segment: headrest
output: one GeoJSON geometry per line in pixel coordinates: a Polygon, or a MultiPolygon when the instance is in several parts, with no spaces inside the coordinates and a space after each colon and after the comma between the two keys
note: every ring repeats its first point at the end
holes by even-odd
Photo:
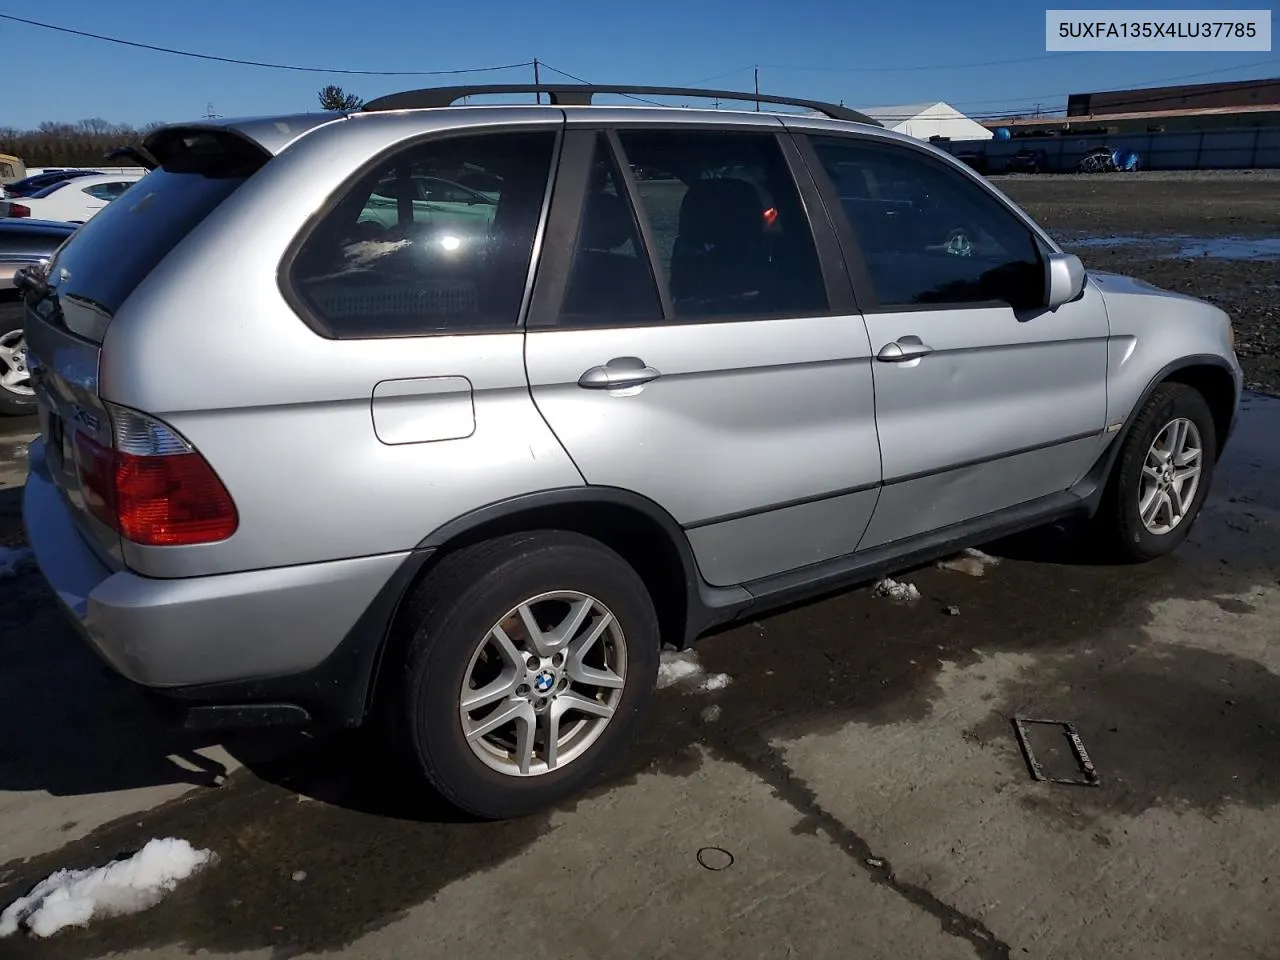
{"type": "Polygon", "coordinates": [[[613,194],[593,193],[587,201],[581,232],[579,248],[598,251],[611,250],[625,243],[633,235],[634,225],[628,206],[622,198],[613,194]]]}
{"type": "Polygon", "coordinates": [[[682,200],[679,224],[679,235],[683,241],[710,241],[723,242],[731,239],[744,240],[758,235],[764,231],[764,206],[756,189],[747,181],[732,177],[694,181],[682,200]]]}

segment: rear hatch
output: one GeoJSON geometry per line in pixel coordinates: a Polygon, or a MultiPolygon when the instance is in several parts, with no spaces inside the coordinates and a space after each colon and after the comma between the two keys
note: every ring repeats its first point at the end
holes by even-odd
{"type": "Polygon", "coordinates": [[[270,158],[266,151],[228,130],[168,127],[154,135],[147,146],[160,165],[76,231],[55,252],[33,290],[27,292],[25,318],[28,358],[50,476],[62,493],[88,543],[109,567],[121,567],[119,534],[101,519],[102,503],[90,504],[95,489],[76,453],[88,439],[108,448],[116,442],[109,407],[99,395],[98,370],[105,333],[132,293],[173,248],[270,158]]]}

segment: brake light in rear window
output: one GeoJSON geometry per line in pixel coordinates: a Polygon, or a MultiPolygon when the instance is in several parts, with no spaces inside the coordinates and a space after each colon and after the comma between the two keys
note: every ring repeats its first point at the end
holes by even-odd
{"type": "Polygon", "coordinates": [[[115,446],[108,447],[86,434],[76,434],[76,460],[84,502],[94,516],[125,539],[144,546],[180,546],[216,542],[230,537],[238,527],[238,513],[228,492],[205,458],[180,436],[159,421],[145,415],[113,406],[109,409],[114,426],[115,446]]]}
{"type": "Polygon", "coordinates": [[[27,206],[14,202],[9,202],[9,211],[8,216],[12,218],[29,218],[31,215],[31,209],[27,206]]]}

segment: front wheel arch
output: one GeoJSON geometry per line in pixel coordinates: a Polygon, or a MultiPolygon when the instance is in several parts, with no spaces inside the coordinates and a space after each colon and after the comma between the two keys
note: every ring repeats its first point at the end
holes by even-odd
{"type": "Polygon", "coordinates": [[[1220,459],[1232,427],[1239,398],[1232,369],[1224,359],[1218,356],[1207,354],[1189,356],[1169,363],[1153,376],[1135,402],[1105,450],[1075,489],[1087,502],[1090,514],[1096,512],[1114,470],[1120,451],[1131,434],[1134,422],[1151,396],[1165,383],[1176,382],[1192,387],[1204,395],[1214,418],[1216,446],[1215,453],[1220,459]]]}

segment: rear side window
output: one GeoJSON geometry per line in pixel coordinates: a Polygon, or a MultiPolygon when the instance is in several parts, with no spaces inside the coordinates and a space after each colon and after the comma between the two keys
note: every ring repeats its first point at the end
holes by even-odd
{"type": "Polygon", "coordinates": [[[517,330],[535,236],[543,208],[557,135],[553,130],[479,134],[432,140],[405,149],[360,178],[311,231],[299,248],[290,269],[290,282],[303,310],[325,332],[339,339],[517,330]]]}
{"type": "MultiPolygon", "coordinates": [[[[182,135],[173,134],[164,164],[137,181],[123,185],[115,202],[110,202],[82,226],[56,252],[48,273],[58,300],[72,299],[88,307],[104,324],[154,268],[189,233],[268,159],[259,149],[233,135],[201,133],[188,136],[177,147],[171,143],[182,135]]],[[[77,330],[71,312],[65,313],[68,330],[98,341],[105,331],[101,324],[77,330]]]]}
{"type": "Polygon", "coordinates": [[[81,191],[97,199],[108,201],[118,198],[131,184],[127,182],[109,182],[86,187],[81,191]]]}

